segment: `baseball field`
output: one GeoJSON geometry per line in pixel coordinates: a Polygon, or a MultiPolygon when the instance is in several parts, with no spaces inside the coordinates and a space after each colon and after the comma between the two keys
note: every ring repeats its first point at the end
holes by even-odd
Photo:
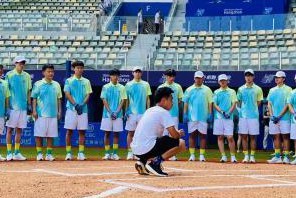
{"type": "MultiPolygon", "coordinates": [[[[128,161],[124,160],[116,161],[102,161],[103,151],[95,148],[90,148],[86,150],[88,161],[64,161],[64,148],[55,148],[54,153],[57,160],[53,162],[35,162],[35,148],[22,148],[23,154],[30,159],[25,162],[6,162],[0,163],[0,171],[1,179],[0,192],[0,197],[80,197],[140,197],[144,198],[149,197],[238,197],[262,197],[263,192],[265,197],[294,197],[296,190],[296,171],[295,166],[282,164],[276,165],[266,164],[265,161],[269,158],[271,153],[262,151],[257,153],[257,164],[245,164],[239,163],[235,164],[218,162],[220,156],[218,150],[207,150],[207,162],[187,162],[188,153],[183,153],[178,156],[180,160],[175,162],[167,161],[164,163],[165,171],[169,172],[169,177],[142,176],[138,175],[134,168],[134,161],[128,161]]],[[[126,155],[126,150],[120,150],[119,154],[124,159],[126,155]]],[[[238,158],[240,162],[244,154],[239,153],[238,158]]],[[[0,148],[2,152],[6,149],[0,148]]]]}

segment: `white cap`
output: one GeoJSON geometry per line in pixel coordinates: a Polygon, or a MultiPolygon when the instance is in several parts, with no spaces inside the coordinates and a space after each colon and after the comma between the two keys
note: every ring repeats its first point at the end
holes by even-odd
{"type": "Polygon", "coordinates": [[[252,73],[250,74],[254,75],[254,73],[253,69],[248,69],[246,70],[245,70],[244,74],[248,73],[252,73]]]}
{"type": "Polygon", "coordinates": [[[134,72],[138,70],[142,71],[142,68],[138,66],[135,66],[132,71],[134,72]]]}
{"type": "Polygon", "coordinates": [[[224,80],[228,80],[228,78],[226,74],[222,74],[218,76],[218,81],[224,80]]]}
{"type": "Polygon", "coordinates": [[[15,64],[21,62],[26,61],[25,57],[21,56],[17,56],[17,58],[16,56],[13,62],[13,64],[15,64]]]}
{"type": "Polygon", "coordinates": [[[194,78],[203,78],[204,76],[203,72],[201,71],[196,71],[194,75],[194,78]]]}
{"type": "Polygon", "coordinates": [[[296,79],[296,73],[294,79],[295,81],[296,79]]]}
{"type": "Polygon", "coordinates": [[[278,71],[277,73],[276,71],[275,77],[282,77],[286,78],[286,75],[284,71],[278,71]]]}

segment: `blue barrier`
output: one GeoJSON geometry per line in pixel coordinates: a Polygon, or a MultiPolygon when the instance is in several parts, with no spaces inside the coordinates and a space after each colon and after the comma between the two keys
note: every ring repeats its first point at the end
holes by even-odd
{"type": "Polygon", "coordinates": [[[146,1],[148,2],[123,2],[120,7],[118,11],[115,16],[137,16],[139,9],[142,9],[142,12],[143,16],[154,16],[158,9],[159,11],[160,9],[161,15],[165,17],[169,15],[170,10],[172,6],[172,2],[152,2],[146,1]]]}

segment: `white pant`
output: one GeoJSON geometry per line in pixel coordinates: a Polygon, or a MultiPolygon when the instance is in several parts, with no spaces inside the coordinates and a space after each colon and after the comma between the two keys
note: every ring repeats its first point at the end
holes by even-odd
{"type": "Polygon", "coordinates": [[[115,120],[110,119],[112,118],[102,118],[101,125],[100,129],[104,131],[105,131],[122,132],[123,130],[123,122],[122,118],[118,118],[115,120]]]}
{"type": "Polygon", "coordinates": [[[294,124],[291,124],[290,137],[290,139],[295,140],[296,140],[296,123],[292,123],[294,124]]]}
{"type": "Polygon", "coordinates": [[[233,134],[233,132],[234,124],[232,119],[215,119],[214,122],[213,134],[215,135],[219,135],[232,136],[233,134]]]}
{"type": "MultiPolygon", "coordinates": [[[[178,130],[178,127],[179,121],[178,117],[172,117],[174,124],[176,130],[178,130]]],[[[169,133],[167,129],[164,129],[163,135],[169,135],[169,133]]]]}
{"type": "Polygon", "coordinates": [[[0,135],[4,135],[5,123],[5,121],[3,117],[1,117],[0,120],[0,135]]]}
{"type": "Polygon", "coordinates": [[[207,134],[208,124],[207,122],[198,121],[194,121],[192,122],[188,122],[188,133],[191,133],[197,130],[199,132],[202,134],[206,134],[205,135],[207,134]]]}
{"type": "Polygon", "coordinates": [[[19,128],[23,129],[27,127],[27,111],[17,110],[11,110],[9,119],[6,123],[6,126],[10,128],[19,128]]]}
{"type": "Polygon", "coordinates": [[[65,122],[64,127],[65,129],[74,130],[87,130],[88,128],[88,114],[86,113],[84,113],[80,115],[77,114],[77,112],[69,109],[67,109],[65,117],[65,122]]]}
{"type": "Polygon", "coordinates": [[[131,114],[128,119],[126,123],[126,125],[125,129],[128,131],[135,131],[137,126],[137,125],[142,117],[142,115],[139,115],[131,114]]]}
{"type": "Polygon", "coordinates": [[[281,120],[276,124],[274,124],[271,120],[269,123],[269,132],[271,135],[280,134],[289,134],[291,129],[290,121],[282,120],[281,120]]]}
{"type": "Polygon", "coordinates": [[[239,121],[239,129],[238,133],[240,134],[247,135],[259,135],[259,121],[260,120],[256,119],[240,118],[239,121]]]}
{"type": "Polygon", "coordinates": [[[35,121],[34,130],[34,136],[37,137],[58,137],[58,123],[57,118],[52,118],[40,117],[35,121]]]}

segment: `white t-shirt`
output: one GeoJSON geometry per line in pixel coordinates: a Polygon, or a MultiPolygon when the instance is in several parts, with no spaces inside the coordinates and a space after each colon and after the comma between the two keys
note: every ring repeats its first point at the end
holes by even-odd
{"type": "Polygon", "coordinates": [[[138,15],[138,23],[143,23],[143,17],[141,12],[139,12],[138,15]]]}
{"type": "Polygon", "coordinates": [[[155,15],[155,23],[159,24],[160,22],[160,15],[158,11],[155,15]]]}
{"type": "Polygon", "coordinates": [[[148,153],[154,146],[158,137],[162,137],[163,135],[164,129],[168,128],[169,127],[174,126],[174,122],[169,112],[165,109],[159,106],[155,106],[153,107],[148,109],[143,115],[141,119],[136,128],[132,143],[131,142],[131,147],[134,154],[138,155],[142,155],[148,153]]]}

